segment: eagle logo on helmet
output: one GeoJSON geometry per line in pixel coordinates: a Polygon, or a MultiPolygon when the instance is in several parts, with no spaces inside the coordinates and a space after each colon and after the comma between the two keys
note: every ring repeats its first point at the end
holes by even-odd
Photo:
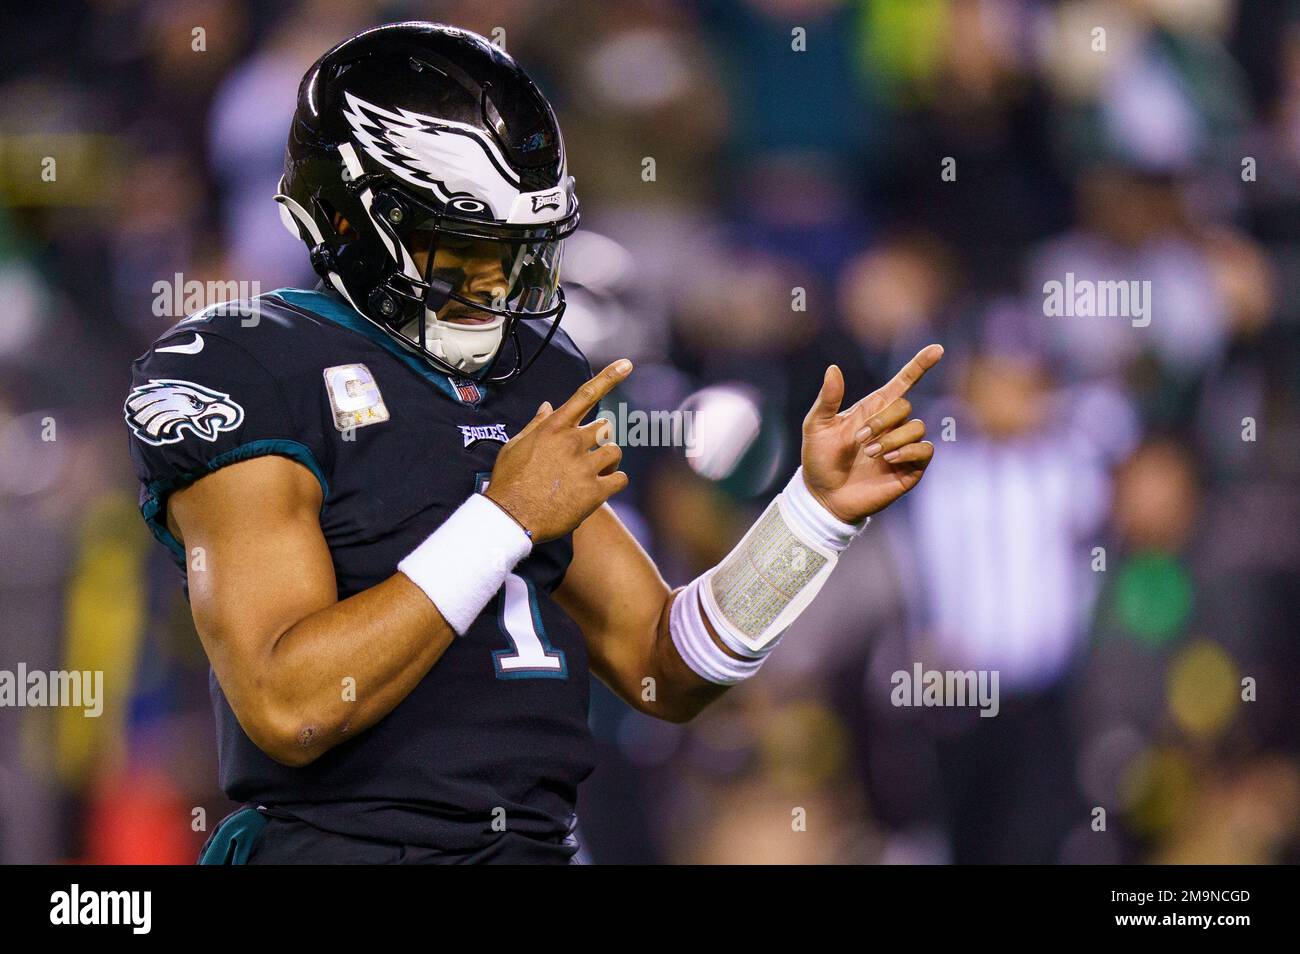
{"type": "Polygon", "coordinates": [[[348,106],[344,111],[356,141],[368,155],[404,181],[433,193],[442,204],[466,211],[489,211],[497,220],[505,220],[521,190],[521,183],[496,145],[477,128],[445,119],[437,119],[405,109],[395,112],[370,104],[348,91],[345,95],[348,106]]]}
{"type": "Polygon", "coordinates": [[[244,409],[227,394],[187,381],[170,379],[154,379],[131,390],[124,405],[124,417],[133,432],[141,441],[154,446],[176,443],[184,439],[187,431],[206,441],[214,442],[220,433],[237,429],[244,419],[244,409]]]}

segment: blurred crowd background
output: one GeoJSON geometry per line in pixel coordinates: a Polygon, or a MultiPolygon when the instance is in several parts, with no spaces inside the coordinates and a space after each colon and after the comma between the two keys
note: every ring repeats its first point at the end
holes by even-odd
{"type": "Polygon", "coordinates": [[[925,342],[943,342],[948,355],[914,395],[938,452],[921,490],[877,518],[762,673],[686,726],[644,718],[596,686],[591,715],[601,757],[579,805],[587,858],[597,862],[1295,862],[1300,854],[1297,608],[1300,555],[1300,3],[1215,0],[485,0],[427,3],[362,0],[74,0],[6,10],[0,60],[0,668],[105,670],[105,715],[87,720],[78,709],[0,709],[0,862],[191,862],[210,827],[232,807],[218,792],[206,663],[171,563],[140,521],[120,410],[131,360],[179,316],[157,316],[155,283],[183,279],[314,285],[303,249],[280,227],[273,199],[298,80],[317,55],[362,27],[400,19],[441,19],[503,40],[557,106],[585,224],[566,252],[567,327],[596,365],[626,354],[638,368],[617,399],[645,411],[692,404],[733,428],[754,425],[743,457],[710,470],[670,447],[627,448],[632,484],[617,509],[677,586],[724,557],[797,463],[799,424],[830,361],[842,366],[851,396],[876,388],[925,342]],[[893,706],[893,672],[923,668],[998,670],[1001,711],[893,706]],[[1089,279],[1150,282],[1151,320],[1048,316],[1044,282],[1089,279]]]}

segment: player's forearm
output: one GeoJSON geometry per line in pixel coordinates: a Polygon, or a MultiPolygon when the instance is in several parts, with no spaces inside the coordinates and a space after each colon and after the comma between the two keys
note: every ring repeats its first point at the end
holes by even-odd
{"type": "Polygon", "coordinates": [[[685,663],[675,647],[668,629],[672,604],[682,590],[673,591],[655,574],[653,586],[647,575],[623,579],[616,588],[623,598],[568,608],[583,629],[594,652],[593,670],[620,698],[643,713],[671,722],[688,722],[730,687],[703,680],[685,663]],[[602,616],[591,611],[597,606],[607,611],[602,616]]]}
{"type": "MultiPolygon", "coordinates": [[[[674,644],[670,629],[673,605],[680,591],[669,588],[651,559],[609,506],[602,506],[577,528],[574,537],[574,559],[555,598],[580,627],[586,638],[593,672],[628,704],[646,714],[671,722],[687,722],[725,692],[728,686],[704,679],[685,663],[674,644]]],[[[719,642],[717,652],[729,653],[719,642]]]]}
{"type": "Polygon", "coordinates": [[[246,678],[222,679],[222,684],[243,687],[230,701],[251,739],[271,757],[286,765],[303,766],[378,722],[410,693],[454,639],[454,633],[422,592],[401,573],[384,582],[305,617],[275,637],[259,667],[246,678]]]}
{"type": "MultiPolygon", "coordinates": [[[[682,597],[683,587],[670,593],[664,604],[658,625],[652,639],[652,667],[656,674],[656,680],[662,690],[654,704],[643,708],[647,713],[672,722],[685,722],[691,720],[731,687],[708,681],[693,671],[682,658],[671,637],[670,624],[672,603],[682,597]]],[[[717,635],[710,628],[710,634],[716,641],[717,635]]],[[[726,652],[725,647],[718,642],[719,650],[726,652]]]]}

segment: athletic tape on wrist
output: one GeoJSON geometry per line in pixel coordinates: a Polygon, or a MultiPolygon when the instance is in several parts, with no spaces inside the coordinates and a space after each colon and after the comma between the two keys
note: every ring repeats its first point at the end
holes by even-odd
{"type": "Polygon", "coordinates": [[[756,674],[766,657],[735,659],[722,650],[710,635],[701,612],[699,596],[705,577],[698,577],[678,594],[671,607],[669,632],[675,647],[683,660],[697,675],[709,682],[726,685],[736,684],[756,674]]]}
{"type": "Polygon", "coordinates": [[[728,556],[704,577],[706,584],[701,591],[704,610],[725,644],[734,651],[753,658],[768,653],[779,637],[816,596],[837,563],[839,555],[870,522],[869,517],[856,524],[845,523],[826,510],[808,490],[800,467],[787,485],[728,556]]]}
{"type": "Polygon", "coordinates": [[[474,493],[439,527],[396,567],[426,594],[458,636],[463,634],[500,588],[514,567],[531,552],[532,542],[521,526],[500,507],[480,493],[474,493]]]}

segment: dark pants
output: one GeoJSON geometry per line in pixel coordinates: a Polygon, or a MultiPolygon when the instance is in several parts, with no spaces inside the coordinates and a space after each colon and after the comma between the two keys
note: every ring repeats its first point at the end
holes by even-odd
{"type": "Polygon", "coordinates": [[[485,847],[468,853],[452,853],[431,848],[364,839],[322,830],[290,816],[246,806],[226,817],[213,832],[200,855],[199,864],[238,864],[261,865],[296,864],[467,864],[486,863],[509,864],[557,864],[571,861],[554,845],[544,844],[515,833],[505,832],[485,847]]]}
{"type": "Polygon", "coordinates": [[[1004,700],[997,717],[981,720],[975,712],[932,711],[941,723],[934,744],[942,797],[956,863],[1051,864],[1061,862],[1061,850],[1070,830],[1089,819],[1075,787],[1076,748],[1063,692],[1049,692],[1004,700]]]}
{"type": "Polygon", "coordinates": [[[1090,820],[1075,783],[1076,742],[1063,689],[1002,698],[998,716],[983,719],[975,708],[865,708],[859,683],[847,681],[840,697],[860,747],[864,785],[870,793],[874,815],[889,832],[936,830],[945,833],[955,863],[1054,863],[1062,861],[1062,848],[1071,830],[1090,820]]]}

